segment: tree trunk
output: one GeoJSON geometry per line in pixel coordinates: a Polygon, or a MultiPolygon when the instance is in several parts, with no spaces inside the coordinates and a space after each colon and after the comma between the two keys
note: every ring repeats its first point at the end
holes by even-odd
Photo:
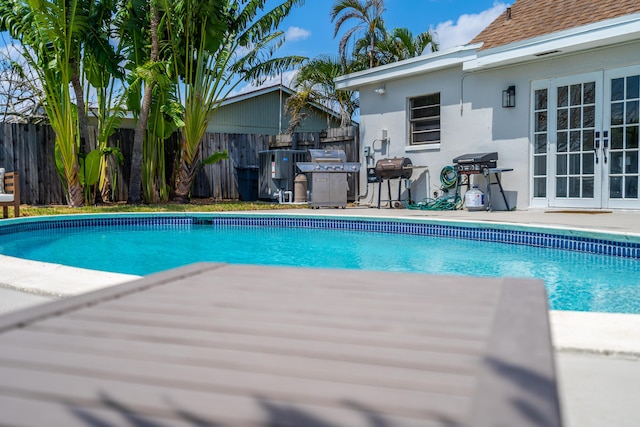
{"type": "Polygon", "coordinates": [[[143,148],[149,113],[151,107],[154,82],[146,84],[141,109],[134,135],[134,141],[132,150],[131,169],[127,204],[140,204],[142,201],[142,158],[143,148]]]}
{"type": "Polygon", "coordinates": [[[101,169],[100,176],[98,184],[100,193],[100,197],[102,200],[102,202],[111,202],[111,184],[109,174],[109,160],[105,156],[101,156],[100,169],[101,169]]]}
{"type": "Polygon", "coordinates": [[[77,164],[76,164],[71,175],[72,176],[67,176],[68,188],[68,199],[70,207],[79,207],[83,205],[84,201],[84,192],[82,187],[79,181],[79,172],[77,164]]]}
{"type": "Polygon", "coordinates": [[[178,167],[175,177],[175,183],[174,188],[175,188],[173,200],[179,203],[189,203],[190,199],[189,195],[192,183],[199,165],[199,146],[190,164],[187,160],[188,156],[186,152],[186,142],[183,135],[181,142],[181,147],[180,160],[177,167],[178,167]]]}
{"type": "MultiPolygon", "coordinates": [[[[132,150],[132,162],[127,202],[130,204],[139,204],[142,200],[142,161],[143,145],[147,127],[150,109],[152,104],[153,89],[157,82],[153,81],[151,82],[145,82],[145,87],[141,109],[134,135],[134,142],[132,150]]],[[[155,6],[154,0],[150,0],[150,25],[151,43],[150,62],[157,62],[159,55],[158,29],[159,23],[159,16],[155,6]]]]}
{"type": "Polygon", "coordinates": [[[72,69],[71,81],[76,100],[78,119],[78,124],[80,132],[80,153],[89,153],[88,145],[89,141],[88,122],[86,112],[86,107],[84,101],[84,94],[79,75],[79,67],[75,58],[71,58],[70,65],[72,69]]]}

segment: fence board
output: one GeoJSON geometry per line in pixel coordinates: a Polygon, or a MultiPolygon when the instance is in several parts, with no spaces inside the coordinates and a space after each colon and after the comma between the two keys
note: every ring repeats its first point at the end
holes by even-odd
{"type": "MultiPolygon", "coordinates": [[[[8,171],[20,171],[21,203],[33,205],[66,204],[66,193],[56,170],[55,161],[55,134],[50,126],[0,123],[0,166],[8,171]]],[[[259,166],[259,152],[269,149],[289,149],[295,143],[290,135],[221,134],[211,133],[204,136],[200,157],[205,158],[217,151],[227,150],[230,158],[213,165],[206,165],[197,172],[192,191],[192,197],[232,200],[239,199],[238,168],[259,166]]],[[[119,148],[124,157],[124,164],[118,164],[113,156],[108,159],[112,188],[112,201],[126,201],[128,196],[128,185],[131,169],[130,161],[133,147],[134,129],[118,129],[108,140],[108,147],[119,148]]],[[[348,161],[359,161],[359,145],[357,128],[329,129],[326,136],[318,133],[298,133],[296,142],[298,149],[319,148],[332,148],[345,150],[348,161]]],[[[165,141],[165,151],[167,182],[171,182],[174,165],[173,160],[179,148],[179,135],[175,134],[165,141]]],[[[349,177],[349,200],[353,200],[357,190],[357,173],[349,177]]],[[[91,128],[88,144],[89,149],[97,148],[97,129],[91,128]]]]}

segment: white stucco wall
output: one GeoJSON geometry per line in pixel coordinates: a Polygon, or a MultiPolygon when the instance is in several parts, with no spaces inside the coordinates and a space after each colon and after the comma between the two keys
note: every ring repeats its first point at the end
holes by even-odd
{"type": "MultiPolygon", "coordinates": [[[[367,166],[374,166],[377,160],[389,157],[409,157],[415,165],[428,166],[428,169],[415,169],[412,179],[412,198],[420,201],[440,186],[439,177],[442,167],[452,164],[453,158],[466,153],[498,151],[499,155],[498,167],[513,168],[513,172],[504,173],[502,177],[503,187],[510,193],[510,199],[517,194],[517,210],[530,207],[530,151],[529,140],[531,117],[531,86],[533,81],[617,68],[640,63],[640,41],[619,46],[596,49],[578,54],[553,56],[518,65],[466,73],[458,66],[421,75],[385,81],[385,92],[382,96],[373,91],[380,87],[379,83],[360,87],[361,115],[361,145],[372,147],[375,159],[367,166]],[[409,98],[435,92],[441,92],[441,144],[436,147],[408,145],[409,131],[407,115],[409,98]],[[501,108],[502,91],[512,85],[516,85],[516,108],[501,108]],[[387,131],[388,139],[386,144],[378,140],[382,129],[387,131]],[[427,191],[429,176],[431,186],[427,191]]],[[[375,202],[377,185],[370,185],[368,194],[375,202]]],[[[366,172],[363,168],[361,193],[365,194],[366,172]]],[[[393,197],[397,197],[397,183],[392,185],[393,197]]],[[[382,198],[388,198],[384,184],[382,198]]],[[[497,187],[494,187],[494,201],[497,195],[497,187]]]]}

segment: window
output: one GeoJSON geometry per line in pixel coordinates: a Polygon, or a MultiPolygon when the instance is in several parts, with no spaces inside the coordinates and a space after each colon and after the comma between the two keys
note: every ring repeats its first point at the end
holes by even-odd
{"type": "Polygon", "coordinates": [[[410,99],[410,144],[414,145],[433,144],[440,143],[440,93],[436,93],[410,99]]]}

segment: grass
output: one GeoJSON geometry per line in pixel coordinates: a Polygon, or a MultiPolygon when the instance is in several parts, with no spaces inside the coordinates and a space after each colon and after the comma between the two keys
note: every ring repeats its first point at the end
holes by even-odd
{"type": "MultiPolygon", "coordinates": [[[[94,205],[75,208],[60,205],[44,206],[39,206],[21,205],[20,210],[21,217],[45,216],[50,215],[62,215],[96,213],[158,212],[213,212],[236,211],[279,210],[304,208],[308,205],[299,205],[281,204],[265,202],[247,202],[233,201],[213,202],[209,200],[193,200],[188,204],[178,204],[174,203],[151,205],[130,205],[124,204],[94,205]]],[[[9,217],[13,217],[13,210],[10,209],[9,217]]]]}

